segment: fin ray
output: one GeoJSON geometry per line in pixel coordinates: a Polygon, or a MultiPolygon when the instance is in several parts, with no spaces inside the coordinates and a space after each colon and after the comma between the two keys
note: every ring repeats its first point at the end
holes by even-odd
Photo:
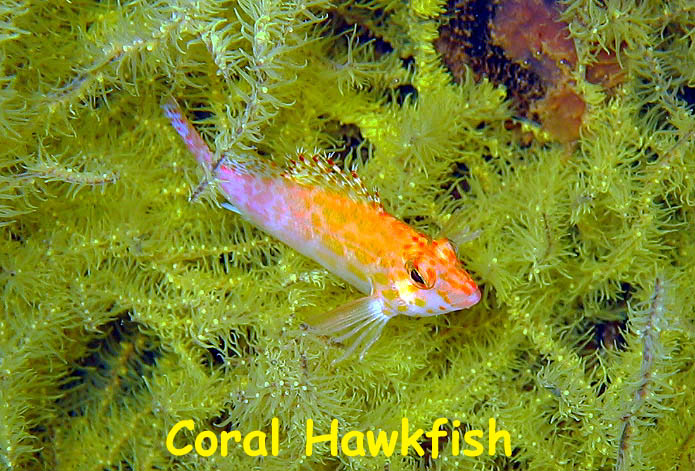
{"type": "Polygon", "coordinates": [[[223,202],[219,205],[223,208],[231,211],[237,214],[241,215],[242,213],[234,206],[230,203],[226,202],[223,202]]]}
{"type": "Polygon", "coordinates": [[[287,158],[284,176],[304,185],[316,185],[331,190],[345,191],[354,200],[372,204],[383,210],[378,192],[374,191],[370,192],[359,177],[355,170],[345,170],[340,167],[332,160],[331,156],[317,151],[309,153],[299,149],[295,158],[287,158]]]}
{"type": "Polygon", "coordinates": [[[353,340],[341,357],[333,362],[339,362],[351,355],[354,351],[360,348],[360,359],[362,359],[368,350],[380,336],[383,328],[391,317],[385,313],[383,303],[373,295],[352,301],[329,312],[324,320],[311,326],[310,330],[321,335],[329,335],[340,334],[332,338],[333,343],[341,343],[349,339],[353,340]]]}

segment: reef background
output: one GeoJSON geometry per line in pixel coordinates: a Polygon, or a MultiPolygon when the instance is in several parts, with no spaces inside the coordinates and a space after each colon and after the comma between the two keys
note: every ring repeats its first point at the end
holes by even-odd
{"type": "MultiPolygon", "coordinates": [[[[446,29],[466,7],[494,14],[499,5],[477,2],[365,0],[360,2],[296,1],[49,1],[5,0],[0,11],[0,468],[16,470],[287,469],[529,469],[695,469],[695,178],[693,101],[695,82],[695,8],[690,1],[573,0],[554,5],[577,51],[575,64],[542,48],[529,58],[509,56],[504,68],[450,60],[454,44],[441,44],[446,29]],[[428,319],[395,318],[365,358],[330,365],[342,348],[300,329],[304,318],[338,306],[360,295],[323,269],[217,206],[220,199],[211,186],[195,204],[187,199],[204,176],[160,111],[160,100],[169,93],[177,97],[213,148],[243,158],[282,159],[299,147],[334,150],[341,165],[355,163],[364,182],[378,188],[386,209],[433,236],[445,235],[460,245],[458,253],[485,293],[473,309],[428,319]],[[307,417],[326,433],[333,417],[346,429],[398,429],[402,416],[426,430],[438,416],[461,420],[463,429],[486,429],[490,416],[512,435],[513,456],[452,457],[447,444],[441,456],[330,457],[325,446],[304,457],[304,428],[307,417]],[[251,459],[234,446],[227,457],[172,456],[165,450],[165,434],[177,420],[194,418],[198,429],[268,429],[273,416],[281,418],[281,456],[251,459]],[[524,103],[511,83],[537,66],[544,55],[563,72],[528,79],[565,84],[584,102],[575,136],[556,136],[567,116],[524,103]],[[590,67],[604,60],[609,72],[586,75],[590,67]]],[[[496,24],[489,36],[503,45],[504,24],[496,24]]],[[[508,12],[531,8],[517,1],[508,12]]],[[[531,82],[531,98],[542,92],[531,82]]]]}

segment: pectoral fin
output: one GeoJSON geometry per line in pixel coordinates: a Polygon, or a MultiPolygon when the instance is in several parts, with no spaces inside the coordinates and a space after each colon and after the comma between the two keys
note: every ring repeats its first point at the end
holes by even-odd
{"type": "Polygon", "coordinates": [[[310,330],[320,335],[338,335],[332,339],[337,343],[342,343],[347,340],[351,342],[344,354],[337,361],[341,361],[353,353],[360,346],[360,361],[368,350],[376,341],[380,337],[382,329],[391,317],[385,312],[383,302],[375,296],[368,296],[350,302],[331,311],[321,318],[319,322],[312,325],[310,330]]]}

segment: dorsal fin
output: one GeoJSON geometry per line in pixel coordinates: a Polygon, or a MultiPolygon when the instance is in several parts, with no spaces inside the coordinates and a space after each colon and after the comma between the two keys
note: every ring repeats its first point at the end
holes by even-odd
{"type": "Polygon", "coordinates": [[[239,174],[259,176],[274,177],[281,176],[283,171],[278,165],[273,162],[266,159],[245,159],[243,160],[231,157],[226,155],[222,161],[221,166],[222,167],[228,168],[239,174]]]}
{"type": "Polygon", "coordinates": [[[330,190],[346,192],[352,199],[376,205],[379,209],[383,209],[377,191],[370,192],[359,177],[355,170],[345,170],[339,167],[332,159],[331,154],[327,155],[319,151],[307,152],[300,149],[295,157],[288,157],[284,176],[302,184],[310,185],[315,184],[330,190]]]}

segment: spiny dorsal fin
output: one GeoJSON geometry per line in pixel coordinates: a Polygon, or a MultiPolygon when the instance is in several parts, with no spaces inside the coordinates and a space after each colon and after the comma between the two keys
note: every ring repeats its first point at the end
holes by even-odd
{"type": "Polygon", "coordinates": [[[383,209],[377,191],[370,192],[359,177],[354,169],[346,170],[339,167],[331,158],[332,154],[327,155],[319,151],[309,152],[299,149],[296,156],[287,158],[284,176],[302,184],[310,185],[315,184],[330,190],[344,191],[353,199],[376,205],[379,209],[383,209]]]}
{"type": "Polygon", "coordinates": [[[236,173],[247,175],[272,177],[276,177],[282,175],[282,170],[278,165],[271,161],[264,159],[239,159],[226,155],[221,166],[231,169],[236,173]]]}

